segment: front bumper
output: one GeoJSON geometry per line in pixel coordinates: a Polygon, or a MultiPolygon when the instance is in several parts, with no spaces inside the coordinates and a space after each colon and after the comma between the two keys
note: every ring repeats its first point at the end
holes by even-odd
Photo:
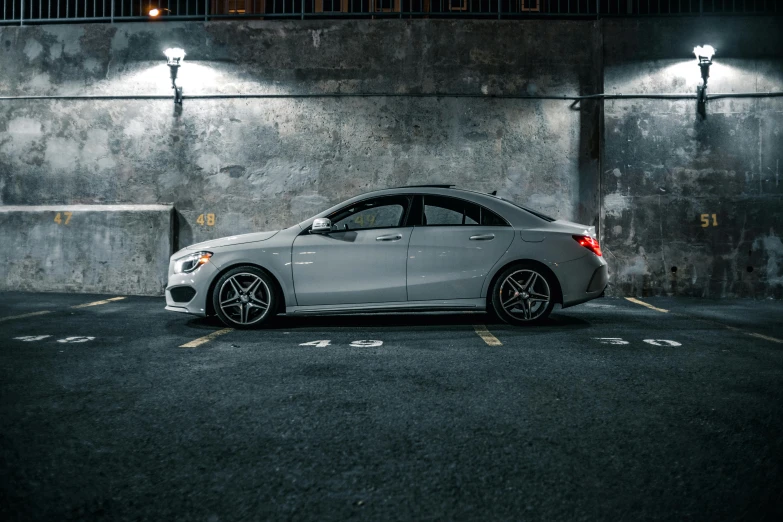
{"type": "Polygon", "coordinates": [[[209,297],[209,287],[217,271],[216,267],[212,263],[208,262],[191,273],[173,274],[173,268],[170,267],[167,287],[165,292],[166,298],[166,310],[191,314],[203,317],[207,315],[207,305],[209,297]],[[186,299],[191,292],[182,289],[192,289],[196,293],[188,300],[183,302],[182,299],[186,299]],[[174,295],[171,294],[174,289],[174,295]]]}

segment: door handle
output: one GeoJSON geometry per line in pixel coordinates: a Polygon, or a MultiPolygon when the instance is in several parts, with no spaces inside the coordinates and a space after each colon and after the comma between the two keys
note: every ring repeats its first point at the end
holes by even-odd
{"type": "Polygon", "coordinates": [[[396,241],[401,239],[403,235],[399,234],[392,234],[390,235],[386,235],[380,236],[375,239],[378,241],[396,241]]]}
{"type": "Polygon", "coordinates": [[[491,240],[495,238],[495,234],[484,234],[482,235],[478,235],[470,236],[470,240],[482,241],[483,240],[491,240]]]}

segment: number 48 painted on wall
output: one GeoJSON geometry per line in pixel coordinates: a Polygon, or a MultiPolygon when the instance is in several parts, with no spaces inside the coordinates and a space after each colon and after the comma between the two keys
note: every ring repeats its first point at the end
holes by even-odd
{"type": "Polygon", "coordinates": [[[200,214],[196,220],[196,223],[200,225],[215,226],[215,213],[207,213],[205,221],[205,214],[200,214]]]}

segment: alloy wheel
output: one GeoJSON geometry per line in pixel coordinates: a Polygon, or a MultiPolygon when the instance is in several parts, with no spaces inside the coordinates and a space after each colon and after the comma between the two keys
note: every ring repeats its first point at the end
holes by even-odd
{"type": "Polygon", "coordinates": [[[224,315],[232,322],[241,325],[250,325],[258,322],[264,318],[269,310],[270,294],[269,288],[262,278],[252,273],[242,272],[229,277],[222,285],[219,292],[219,305],[224,315]]]}
{"type": "Polygon", "coordinates": [[[534,270],[526,269],[521,269],[507,276],[500,288],[500,302],[504,310],[515,318],[524,321],[533,321],[542,315],[547,311],[551,297],[550,287],[545,278],[534,270]]]}

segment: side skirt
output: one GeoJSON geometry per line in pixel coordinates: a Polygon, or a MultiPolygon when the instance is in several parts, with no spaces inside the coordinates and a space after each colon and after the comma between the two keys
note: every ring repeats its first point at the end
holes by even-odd
{"type": "Polygon", "coordinates": [[[327,314],[368,313],[383,313],[429,311],[484,311],[486,307],[486,299],[456,299],[454,300],[418,301],[406,302],[372,303],[306,306],[290,306],[286,308],[286,315],[327,314]]]}

